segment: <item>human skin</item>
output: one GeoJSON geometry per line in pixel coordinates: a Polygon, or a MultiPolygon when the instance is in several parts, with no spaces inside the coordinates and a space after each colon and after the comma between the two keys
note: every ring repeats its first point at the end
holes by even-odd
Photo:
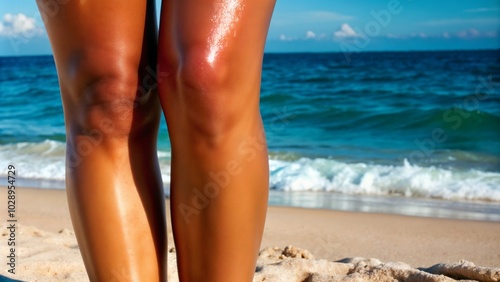
{"type": "Polygon", "coordinates": [[[176,1],[168,0],[163,2],[159,36],[159,73],[168,74],[167,79],[160,84],[159,92],[169,131],[172,149],[171,194],[171,215],[180,281],[251,281],[255,270],[256,257],[259,249],[265,220],[268,190],[268,158],[259,106],[259,99],[263,49],[271,16],[275,2],[271,0],[220,0],[202,1],[190,0],[176,1]],[[226,180],[218,183],[212,175],[218,175],[226,180]]]}
{"type": "Polygon", "coordinates": [[[166,117],[172,146],[171,196],[173,229],[181,281],[251,281],[264,226],[267,200],[268,178],[267,152],[259,109],[259,96],[262,54],[274,1],[229,0],[183,1],[163,1],[159,45],[156,38],[154,2],[144,0],[123,2],[118,0],[73,0],[63,1],[37,0],[52,46],[59,79],[67,134],[66,178],[68,199],[73,225],[90,281],[166,281],[166,224],[163,189],[156,151],[159,120],[162,107],[166,117]],[[216,194],[211,194],[208,205],[197,210],[187,218],[178,208],[181,204],[192,205],[193,189],[201,191],[206,184],[214,180],[210,173],[231,173],[226,185],[222,185],[216,194]],[[246,140],[259,140],[250,144],[246,140]]]}
{"type": "Polygon", "coordinates": [[[56,8],[49,6],[48,1],[37,0],[53,50],[59,79],[67,134],[66,187],[71,217],[82,256],[91,281],[166,281],[166,224],[163,189],[156,152],[156,141],[161,109],[155,88],[144,94],[142,82],[147,75],[148,66],[155,69],[157,44],[155,30],[154,3],[148,4],[144,1],[129,1],[126,6],[119,0],[91,1],[67,1],[56,8]]]}

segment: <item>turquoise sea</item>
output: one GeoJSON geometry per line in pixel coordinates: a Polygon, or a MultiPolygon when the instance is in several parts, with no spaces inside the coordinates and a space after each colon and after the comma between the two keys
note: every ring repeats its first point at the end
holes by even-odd
{"type": "MultiPolygon", "coordinates": [[[[350,63],[342,53],[265,54],[264,61],[261,95],[261,110],[266,128],[270,152],[270,204],[333,209],[500,221],[500,69],[499,50],[477,51],[401,52],[369,52],[352,54],[350,63]]],[[[6,183],[7,165],[14,164],[18,172],[18,185],[42,188],[64,188],[65,131],[56,72],[52,56],[0,57],[0,169],[0,180],[6,183]]],[[[163,122],[158,139],[160,163],[167,194],[169,189],[170,149],[166,127],[163,122]]]]}

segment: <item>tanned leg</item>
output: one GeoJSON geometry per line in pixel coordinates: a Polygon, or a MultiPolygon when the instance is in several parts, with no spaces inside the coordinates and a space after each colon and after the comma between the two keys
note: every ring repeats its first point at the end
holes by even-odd
{"type": "Polygon", "coordinates": [[[262,122],[259,109],[259,99],[263,49],[272,12],[275,4],[274,0],[164,0],[162,8],[159,37],[159,54],[160,72],[168,73],[168,78],[160,84],[160,99],[167,121],[172,147],[171,211],[180,280],[184,282],[216,281],[220,282],[251,281],[255,270],[256,257],[260,246],[265,219],[268,195],[268,158],[262,122]]]}
{"type": "Polygon", "coordinates": [[[59,78],[67,133],[67,193],[73,225],[87,271],[91,281],[166,281],[166,231],[164,198],[156,151],[156,139],[161,110],[156,91],[156,35],[154,3],[145,1],[89,0],[50,1],[38,0],[37,3],[42,14],[53,49],[59,78]]]}

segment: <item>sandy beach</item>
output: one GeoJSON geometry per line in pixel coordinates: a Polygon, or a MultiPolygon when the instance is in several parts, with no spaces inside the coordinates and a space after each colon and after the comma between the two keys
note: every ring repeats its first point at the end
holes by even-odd
{"type": "MultiPolygon", "coordinates": [[[[345,280],[345,277],[353,277],[353,269],[357,269],[360,263],[374,267],[370,273],[390,268],[393,276],[397,276],[394,269],[403,269],[404,273],[420,272],[417,268],[428,268],[437,264],[457,264],[463,259],[485,268],[476,268],[462,261],[462,267],[472,269],[478,273],[484,272],[486,276],[478,276],[477,280],[486,281],[500,281],[500,222],[491,222],[439,219],[368,213],[360,213],[278,207],[269,207],[265,231],[255,281],[337,281],[338,275],[344,275],[343,281],[366,281],[367,273],[359,274],[355,280],[345,280]],[[303,278],[291,278],[286,275],[273,279],[280,271],[303,278]],[[374,258],[370,260],[362,260],[358,258],[374,258]]],[[[15,279],[23,281],[88,281],[71,224],[64,191],[60,190],[17,188],[17,224],[16,237],[17,255],[15,275],[8,273],[7,257],[9,250],[7,244],[9,233],[7,226],[6,208],[1,213],[1,242],[0,246],[1,262],[0,281],[15,279]]],[[[7,191],[3,186],[0,190],[0,197],[7,202],[7,191]]],[[[171,230],[169,221],[169,248],[173,247],[171,230]]],[[[170,255],[170,261],[176,261],[173,251],[170,255]]],[[[417,281],[453,281],[427,279],[417,281]]]]}

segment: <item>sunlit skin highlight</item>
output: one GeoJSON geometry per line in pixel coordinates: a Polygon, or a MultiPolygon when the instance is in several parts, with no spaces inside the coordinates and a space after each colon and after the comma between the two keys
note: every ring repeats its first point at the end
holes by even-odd
{"type": "Polygon", "coordinates": [[[231,39],[227,38],[230,36],[235,37],[235,28],[238,21],[239,21],[240,15],[243,11],[243,2],[236,0],[226,0],[216,4],[216,12],[213,16],[212,20],[214,27],[208,41],[210,46],[209,49],[208,62],[213,63],[219,53],[224,47],[224,45],[231,39]]]}

